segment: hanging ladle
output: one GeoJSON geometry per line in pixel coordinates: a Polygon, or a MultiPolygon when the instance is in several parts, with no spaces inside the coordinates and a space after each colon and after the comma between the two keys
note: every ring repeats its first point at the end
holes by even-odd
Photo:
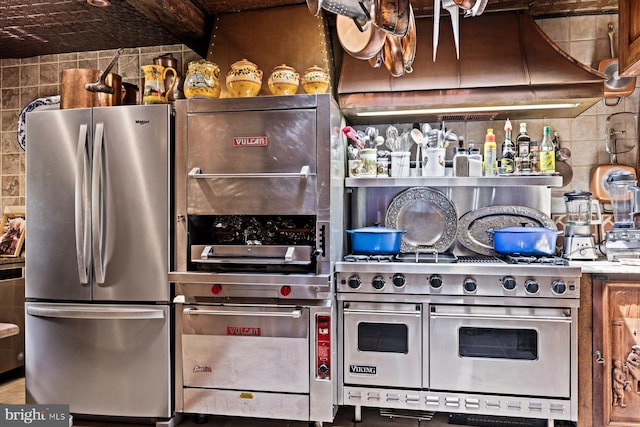
{"type": "Polygon", "coordinates": [[[92,92],[101,92],[109,94],[114,94],[114,88],[106,84],[105,80],[107,76],[115,64],[119,57],[122,53],[124,49],[119,48],[111,61],[107,66],[97,82],[95,83],[85,83],[85,89],[92,92]]]}

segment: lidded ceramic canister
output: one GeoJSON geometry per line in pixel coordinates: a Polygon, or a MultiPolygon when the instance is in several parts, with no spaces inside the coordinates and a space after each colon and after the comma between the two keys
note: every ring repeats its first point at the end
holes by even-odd
{"type": "Polygon", "coordinates": [[[322,68],[315,65],[306,69],[301,80],[301,84],[304,92],[308,94],[321,94],[329,92],[330,82],[330,75],[322,68]]]}
{"type": "Polygon", "coordinates": [[[263,72],[253,63],[246,59],[243,59],[232,64],[230,69],[226,77],[226,85],[230,97],[251,97],[256,96],[259,94],[262,84],[263,72]]]}
{"type": "Polygon", "coordinates": [[[293,67],[283,64],[274,68],[271,73],[268,80],[268,85],[270,90],[273,95],[292,95],[296,93],[300,83],[300,76],[293,67]]]}
{"type": "Polygon", "coordinates": [[[215,63],[202,59],[201,60],[193,61],[188,64],[188,70],[185,78],[183,90],[186,98],[197,97],[219,98],[221,90],[219,78],[220,74],[220,69],[215,63]]]}

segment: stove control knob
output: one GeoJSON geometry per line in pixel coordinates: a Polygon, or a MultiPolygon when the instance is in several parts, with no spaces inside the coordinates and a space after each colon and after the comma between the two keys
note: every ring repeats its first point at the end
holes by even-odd
{"type": "Polygon", "coordinates": [[[517,283],[514,277],[512,276],[506,276],[502,278],[502,285],[505,290],[511,290],[515,289],[517,283]]]}
{"type": "Polygon", "coordinates": [[[348,282],[348,286],[353,289],[358,289],[361,285],[361,281],[358,276],[354,276],[356,275],[349,277],[348,282]]]}
{"type": "Polygon", "coordinates": [[[432,275],[431,277],[430,275],[429,282],[430,286],[436,289],[440,288],[443,284],[443,281],[441,276],[439,275],[432,275]]]}
{"type": "Polygon", "coordinates": [[[566,283],[560,280],[554,280],[551,286],[553,294],[560,295],[566,293],[567,289],[566,283]]]}
{"type": "Polygon", "coordinates": [[[475,292],[477,289],[477,283],[475,279],[471,278],[466,278],[463,284],[463,287],[466,292],[475,292]]]}
{"type": "Polygon", "coordinates": [[[381,276],[377,276],[372,279],[372,284],[373,288],[379,290],[383,288],[385,284],[385,281],[383,277],[381,276]]]}
{"type": "Polygon", "coordinates": [[[526,292],[530,294],[534,294],[538,292],[539,290],[539,285],[537,281],[533,280],[530,279],[525,282],[525,288],[526,292]]]}
{"type": "Polygon", "coordinates": [[[399,273],[398,273],[393,276],[392,281],[394,286],[399,288],[405,286],[406,282],[405,276],[403,274],[399,273]]]}

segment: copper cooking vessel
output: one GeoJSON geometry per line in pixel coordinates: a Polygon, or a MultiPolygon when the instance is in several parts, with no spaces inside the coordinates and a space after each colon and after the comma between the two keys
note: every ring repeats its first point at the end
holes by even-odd
{"type": "Polygon", "coordinates": [[[105,83],[114,89],[114,93],[110,94],[102,92],[93,92],[85,89],[85,84],[92,84],[99,80],[102,74],[102,70],[88,69],[66,69],[61,72],[60,95],[60,109],[85,108],[105,106],[121,105],[122,101],[122,81],[121,76],[110,72],[105,79],[105,83]]]}

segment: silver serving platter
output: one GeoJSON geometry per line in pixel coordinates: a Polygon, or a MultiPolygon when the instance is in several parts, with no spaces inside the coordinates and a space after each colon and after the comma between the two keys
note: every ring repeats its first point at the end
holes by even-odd
{"type": "Polygon", "coordinates": [[[495,230],[512,226],[532,226],[556,229],[554,222],[550,217],[539,210],[523,206],[517,206],[497,205],[481,208],[467,213],[460,218],[458,222],[457,238],[459,243],[466,248],[474,252],[485,255],[496,256],[497,254],[494,250],[493,239],[493,235],[487,232],[487,230],[495,230]]]}
{"type": "Polygon", "coordinates": [[[451,200],[438,190],[427,187],[414,187],[399,193],[391,202],[386,212],[385,223],[386,227],[407,231],[402,237],[400,251],[404,253],[427,252],[436,252],[441,253],[446,251],[450,248],[456,237],[457,223],[457,212],[451,200]]]}

